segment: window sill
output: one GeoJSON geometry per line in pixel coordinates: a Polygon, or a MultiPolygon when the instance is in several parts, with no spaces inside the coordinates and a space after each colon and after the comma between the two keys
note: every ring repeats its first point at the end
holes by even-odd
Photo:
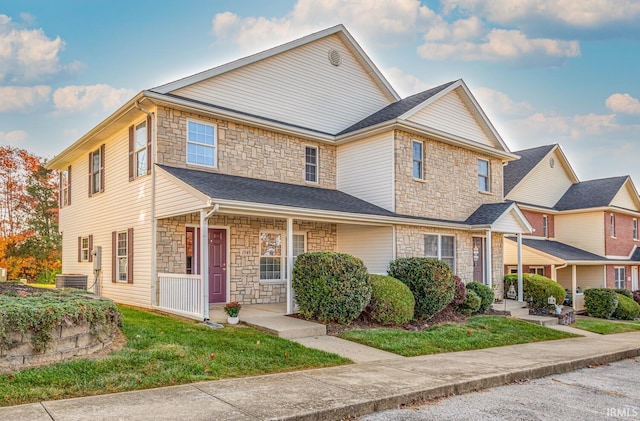
{"type": "Polygon", "coordinates": [[[427,181],[425,179],[413,178],[413,181],[422,183],[426,183],[427,181]]]}
{"type": "Polygon", "coordinates": [[[272,280],[259,280],[259,284],[264,285],[283,284],[284,284],[288,281],[280,279],[274,279],[272,280]]]}
{"type": "Polygon", "coordinates": [[[481,194],[488,195],[492,195],[494,194],[490,191],[479,191],[481,190],[477,191],[481,194]]]}
{"type": "Polygon", "coordinates": [[[306,180],[304,181],[305,185],[319,186],[317,185],[319,185],[319,181],[310,181],[306,180]]]}
{"type": "Polygon", "coordinates": [[[214,170],[218,170],[218,169],[217,165],[212,166],[203,164],[188,163],[187,161],[186,166],[188,168],[196,168],[214,170]]]}

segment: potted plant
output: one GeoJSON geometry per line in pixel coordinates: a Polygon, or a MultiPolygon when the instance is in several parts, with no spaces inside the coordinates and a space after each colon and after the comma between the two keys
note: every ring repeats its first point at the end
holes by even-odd
{"type": "Polygon", "coordinates": [[[241,308],[241,304],[237,302],[234,301],[229,303],[224,306],[224,310],[227,315],[228,315],[227,322],[230,324],[238,324],[239,320],[239,313],[241,308]]]}

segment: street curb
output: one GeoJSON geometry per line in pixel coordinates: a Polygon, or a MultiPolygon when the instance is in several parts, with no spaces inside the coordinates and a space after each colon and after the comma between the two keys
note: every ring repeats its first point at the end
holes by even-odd
{"type": "Polygon", "coordinates": [[[520,370],[461,381],[428,389],[395,395],[322,411],[306,414],[298,414],[281,418],[278,420],[305,421],[341,420],[365,415],[384,410],[395,409],[402,405],[418,402],[427,401],[494,387],[505,385],[519,381],[544,377],[556,374],[561,374],[592,366],[605,364],[629,358],[640,356],[640,348],[627,350],[604,354],[527,369],[520,370]]]}

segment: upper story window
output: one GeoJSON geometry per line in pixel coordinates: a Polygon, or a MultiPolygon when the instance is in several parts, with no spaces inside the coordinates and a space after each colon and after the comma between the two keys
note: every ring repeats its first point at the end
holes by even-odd
{"type": "Polygon", "coordinates": [[[147,173],[147,126],[146,121],[141,123],[135,127],[135,152],[134,150],[136,167],[135,176],[138,177],[147,173]]]}
{"type": "Polygon", "coordinates": [[[547,215],[543,215],[542,219],[543,229],[543,235],[544,237],[548,237],[549,236],[548,229],[548,219],[547,215]]]}
{"type": "Polygon", "coordinates": [[[318,183],[318,147],[306,146],[305,149],[305,181],[309,182],[318,183]]]}
{"type": "Polygon", "coordinates": [[[424,157],[423,152],[423,143],[418,141],[413,141],[412,146],[412,174],[414,179],[423,179],[424,174],[423,157],[424,157]]]}
{"type": "Polygon", "coordinates": [[[610,214],[610,236],[612,237],[616,237],[615,228],[615,214],[610,214]]]}
{"type": "Polygon", "coordinates": [[[638,240],[638,221],[637,219],[633,219],[633,238],[634,240],[638,240]]]}
{"type": "Polygon", "coordinates": [[[104,172],[105,150],[105,145],[103,145],[89,154],[89,196],[104,191],[104,172]]]}
{"type": "Polygon", "coordinates": [[[455,236],[443,235],[426,234],[424,238],[425,244],[425,257],[437,258],[448,264],[455,273],[455,236]]]}
{"type": "Polygon", "coordinates": [[[479,191],[484,192],[489,192],[490,190],[489,166],[489,161],[482,159],[478,159],[478,187],[479,191]]]}
{"type": "Polygon", "coordinates": [[[212,124],[208,124],[192,121],[187,121],[187,163],[211,167],[215,168],[217,163],[217,147],[216,126],[212,124]]]}
{"type": "Polygon", "coordinates": [[[71,202],[71,165],[65,170],[60,172],[59,189],[59,203],[60,207],[70,206],[71,202]]]}

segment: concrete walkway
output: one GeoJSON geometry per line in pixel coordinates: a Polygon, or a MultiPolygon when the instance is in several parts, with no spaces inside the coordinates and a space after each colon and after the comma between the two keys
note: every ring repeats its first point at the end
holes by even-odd
{"type": "Polygon", "coordinates": [[[178,419],[201,420],[336,420],[396,407],[401,404],[419,400],[431,399],[506,384],[523,379],[541,377],[640,355],[640,331],[606,336],[586,337],[408,358],[396,358],[337,367],[263,376],[204,382],[172,387],[38,403],[13,407],[0,408],[0,419],[15,420],[171,420],[178,419]]]}

